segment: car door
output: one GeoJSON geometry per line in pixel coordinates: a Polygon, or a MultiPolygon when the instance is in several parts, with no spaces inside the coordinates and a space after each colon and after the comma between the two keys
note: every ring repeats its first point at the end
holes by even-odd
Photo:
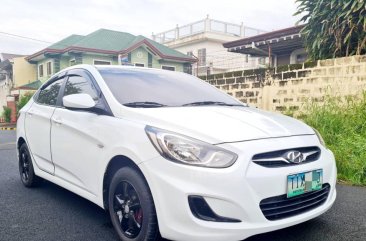
{"type": "MultiPolygon", "coordinates": [[[[103,125],[103,115],[90,110],[73,110],[62,107],[56,109],[52,118],[51,142],[52,158],[55,168],[55,175],[59,177],[73,185],[78,187],[94,195],[96,194],[98,189],[96,177],[97,175],[97,163],[101,157],[103,149],[103,145],[100,140],[100,135],[103,125]]],[[[68,77],[66,82],[63,96],[81,93],[89,94],[96,102],[96,109],[102,110],[107,106],[106,102],[91,75],[82,70],[73,70],[68,72],[68,77]]]]}
{"type": "Polygon", "coordinates": [[[51,118],[58,104],[59,94],[63,84],[64,79],[62,76],[61,78],[52,80],[41,88],[34,98],[35,101],[26,113],[25,122],[25,132],[28,145],[36,165],[42,170],[51,174],[54,174],[54,166],[52,162],[50,145],[51,123],[51,118]]]}

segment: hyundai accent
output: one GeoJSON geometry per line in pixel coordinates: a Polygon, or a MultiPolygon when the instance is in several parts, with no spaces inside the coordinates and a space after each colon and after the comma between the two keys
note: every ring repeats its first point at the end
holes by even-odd
{"type": "Polygon", "coordinates": [[[241,240],[256,234],[288,227],[316,217],[327,211],[336,199],[336,167],[333,154],[325,145],[319,133],[302,122],[286,116],[249,107],[211,85],[191,75],[172,71],[124,66],[101,66],[80,65],[70,67],[58,73],[45,82],[25,107],[20,110],[17,125],[17,146],[21,181],[27,187],[33,187],[44,179],[63,187],[98,205],[109,213],[113,225],[120,239],[124,241],[157,240],[159,236],[172,240],[205,241],[220,241],[241,240]]]}

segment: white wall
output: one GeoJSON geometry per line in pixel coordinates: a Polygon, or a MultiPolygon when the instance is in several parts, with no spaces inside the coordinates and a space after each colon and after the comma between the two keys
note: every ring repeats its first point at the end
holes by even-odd
{"type": "MultiPolygon", "coordinates": [[[[195,56],[198,57],[198,50],[206,47],[206,67],[201,67],[199,73],[201,74],[207,71],[207,68],[212,62],[213,70],[211,73],[218,73],[237,70],[250,69],[258,67],[258,59],[249,57],[247,62],[246,55],[237,53],[228,52],[227,49],[222,46],[222,43],[208,40],[204,40],[204,41],[192,43],[189,43],[183,46],[176,47],[175,49],[185,54],[191,50],[195,56]]],[[[195,70],[198,64],[194,64],[193,67],[195,70]]]]}
{"type": "MultiPolygon", "coordinates": [[[[3,106],[7,106],[6,96],[11,93],[10,92],[8,83],[9,83],[8,75],[6,75],[6,79],[4,80],[0,80],[0,117],[3,111],[3,106]]],[[[1,73],[5,73],[7,72],[3,72],[1,73]]]]}

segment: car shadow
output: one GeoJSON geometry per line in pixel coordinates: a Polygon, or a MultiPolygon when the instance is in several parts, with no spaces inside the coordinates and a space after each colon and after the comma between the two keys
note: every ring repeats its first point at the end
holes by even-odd
{"type": "Polygon", "coordinates": [[[109,231],[111,235],[108,235],[105,240],[118,240],[118,236],[114,232],[114,230],[108,213],[97,205],[84,198],[81,197],[55,184],[45,180],[43,180],[40,185],[33,190],[42,195],[44,200],[47,200],[48,203],[52,203],[52,205],[56,205],[57,211],[67,210],[67,213],[75,214],[77,219],[84,220],[88,222],[88,224],[96,224],[95,228],[96,227],[100,227],[100,231],[109,231]]]}
{"type": "MultiPolygon", "coordinates": [[[[312,231],[320,228],[326,230],[329,225],[325,220],[320,217],[313,219],[297,225],[282,229],[274,231],[253,236],[245,240],[246,241],[285,241],[306,240],[318,240],[322,237],[316,237],[312,231]]],[[[331,229],[331,227],[328,228],[331,229]]]]}
{"type": "MultiPolygon", "coordinates": [[[[105,234],[108,233],[107,237],[105,237],[105,240],[118,240],[109,217],[109,214],[101,208],[93,203],[59,186],[47,181],[43,181],[40,187],[36,188],[36,191],[40,194],[53,205],[57,205],[59,210],[67,209],[69,212],[78,214],[76,218],[95,224],[99,231],[105,234]]],[[[330,224],[320,217],[288,228],[253,236],[244,241],[283,241],[306,240],[318,240],[320,237],[314,237],[312,230],[320,228],[324,230],[331,229],[331,227],[326,227],[330,224]]],[[[160,241],[169,241],[165,239],[160,239],[160,241]]]]}

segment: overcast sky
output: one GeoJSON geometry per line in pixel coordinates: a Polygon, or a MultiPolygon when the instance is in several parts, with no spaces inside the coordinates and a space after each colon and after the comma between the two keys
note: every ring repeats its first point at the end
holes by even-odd
{"type": "MultiPolygon", "coordinates": [[[[182,25],[203,19],[209,14],[210,18],[239,24],[243,21],[244,25],[269,31],[295,25],[298,18],[292,16],[296,9],[295,0],[213,0],[91,0],[60,0],[56,1],[44,0],[1,0],[0,14],[1,18],[0,32],[15,34],[54,43],[72,34],[78,34],[85,35],[100,28],[104,28],[128,32],[136,35],[140,34],[150,38],[152,32],[156,33],[171,29],[177,25],[182,25]]],[[[31,54],[46,47],[50,44],[7,36],[0,33],[0,52],[24,54],[31,54]]]]}

